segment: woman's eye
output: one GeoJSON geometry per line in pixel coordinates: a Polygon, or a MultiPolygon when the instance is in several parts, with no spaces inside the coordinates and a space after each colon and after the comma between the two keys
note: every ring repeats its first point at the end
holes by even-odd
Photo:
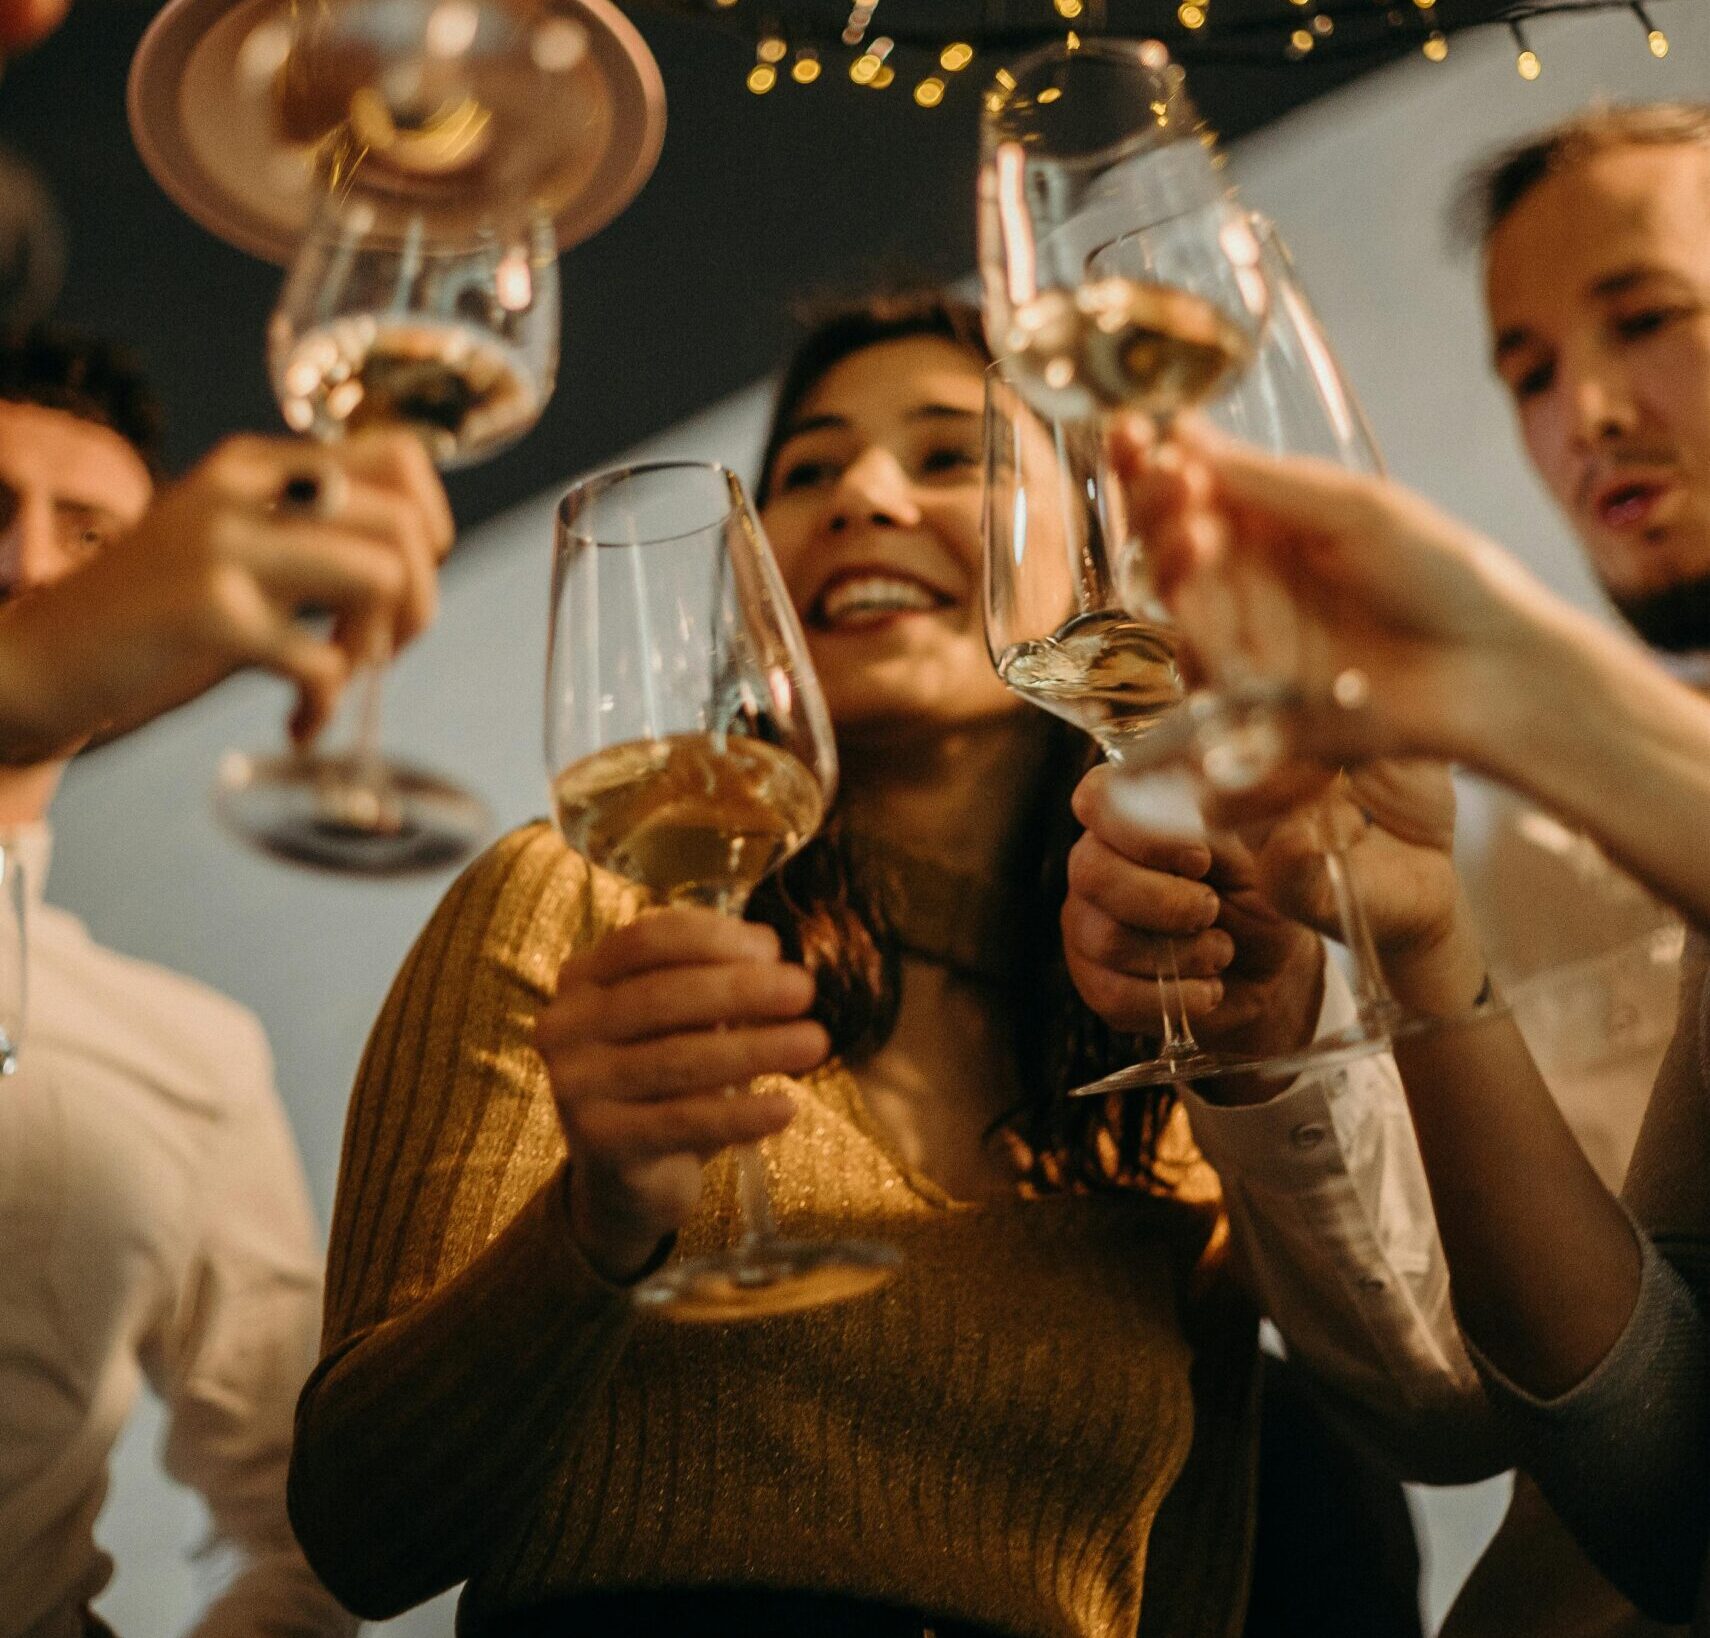
{"type": "Polygon", "coordinates": [[[969,448],[958,446],[944,446],[927,452],[921,462],[922,473],[939,475],[963,472],[980,466],[980,456],[969,448]]]}
{"type": "Polygon", "coordinates": [[[1622,315],[1615,320],[1616,332],[1624,339],[1641,339],[1659,331],[1675,320],[1690,315],[1691,309],[1679,306],[1647,308],[1622,315]]]}
{"type": "Polygon", "coordinates": [[[1526,370],[1513,381],[1512,390],[1516,398],[1522,400],[1528,399],[1548,390],[1555,378],[1555,367],[1553,363],[1543,363],[1526,370]]]}
{"type": "Polygon", "coordinates": [[[787,466],[776,485],[780,491],[790,491],[821,486],[836,480],[837,470],[833,463],[825,461],[804,461],[787,466]]]}

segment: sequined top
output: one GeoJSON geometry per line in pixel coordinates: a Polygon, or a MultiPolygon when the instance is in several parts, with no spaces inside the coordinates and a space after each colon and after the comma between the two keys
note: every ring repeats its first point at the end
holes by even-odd
{"type": "MultiPolygon", "coordinates": [[[[1145,1603],[1145,1632],[1220,1636],[1240,1630],[1248,1554],[1253,1450],[1251,1314],[1189,1297],[1182,1207],[1134,1192],[961,1204],[902,1164],[864,1109],[852,1074],[835,1063],[795,1084],[798,1118],[764,1149],[781,1229],[797,1237],[850,1233],[894,1243],[905,1270],[875,1297],[751,1324],[681,1326],[635,1312],[576,1252],[564,1213],[564,1147],[530,1029],[566,955],[635,911],[634,889],[589,868],[543,825],[507,836],[454,885],[408,959],[369,1041],[349,1117],[332,1237],[323,1360],[300,1402],[291,1515],[313,1565],[356,1613],[383,1618],[466,1579],[459,1632],[502,1633],[505,1614],[575,1592],[643,1587],[791,1587],[889,1602],[1034,1638],[1133,1638],[1145,1603]]],[[[735,1167],[715,1162],[682,1251],[729,1243],[735,1232],[735,1167]]]]}

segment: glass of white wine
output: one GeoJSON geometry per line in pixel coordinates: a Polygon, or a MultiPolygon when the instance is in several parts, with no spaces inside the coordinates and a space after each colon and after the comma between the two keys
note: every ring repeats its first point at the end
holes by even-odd
{"type": "MultiPolygon", "coordinates": [[[[593,864],[637,882],[660,904],[695,904],[740,916],[753,889],[815,834],[835,793],[837,763],[832,728],[802,632],[758,520],[737,476],[717,464],[668,461],[597,474],[568,491],[558,513],[545,721],[546,757],[557,821],[568,843],[593,864]]],[[[684,1321],[726,1321],[788,1312],[862,1295],[887,1280],[900,1261],[892,1247],[856,1240],[786,1240],[776,1233],[760,1152],[736,1150],[741,1236],[729,1249],[671,1263],[636,1287],[636,1303],[684,1321]]]]}
{"type": "MultiPolygon", "coordinates": [[[[507,229],[496,223],[446,236],[419,216],[382,228],[373,204],[357,193],[328,197],[288,274],[267,335],[272,385],[288,426],[324,442],[375,426],[413,431],[441,469],[486,459],[530,430],[552,393],[558,358],[559,306],[556,254],[549,226],[536,214],[507,229]]],[[[276,857],[333,872],[381,876],[441,868],[471,853],[491,827],[485,803],[439,774],[386,758],[379,749],[379,690],[388,652],[373,653],[357,686],[355,741],[348,750],[274,755],[227,753],[215,788],[216,811],[237,834],[276,857]]]]}
{"type": "MultiPolygon", "coordinates": [[[[1054,419],[1034,409],[998,362],[987,370],[985,405],[985,626],[989,650],[999,675],[1019,696],[1090,734],[1113,766],[1124,767],[1183,697],[1174,632],[1165,618],[1149,619],[1125,610],[1114,575],[1127,538],[1115,486],[1107,480],[1100,429],[1087,421],[1054,419]]],[[[1183,1001],[1173,942],[1165,941],[1165,970],[1158,975],[1160,1030],[1157,1057],[1123,1070],[1125,1086],[1169,1082],[1221,1072],[1234,1061],[1197,1043],[1183,1001]]]]}

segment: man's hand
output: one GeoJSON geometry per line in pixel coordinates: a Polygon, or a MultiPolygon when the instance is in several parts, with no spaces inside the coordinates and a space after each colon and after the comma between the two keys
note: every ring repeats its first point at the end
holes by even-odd
{"type": "Polygon", "coordinates": [[[233,438],[160,495],[133,531],[71,574],[0,609],[0,760],[25,764],[63,753],[90,734],[123,731],[194,697],[238,668],[275,671],[299,689],[291,732],[301,742],[323,727],[355,665],[412,640],[434,617],[437,567],[454,536],[443,488],[417,439],[387,432],[324,448],[289,439],[233,438]],[[318,633],[303,618],[315,612],[331,614],[331,631],[318,633]]]}

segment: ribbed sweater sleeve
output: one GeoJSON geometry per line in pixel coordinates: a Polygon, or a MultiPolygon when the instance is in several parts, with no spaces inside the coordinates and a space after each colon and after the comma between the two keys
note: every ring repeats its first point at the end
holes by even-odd
{"type": "Polygon", "coordinates": [[[1682,1624],[1691,1619],[1710,1534],[1710,1326],[1682,1277],[1641,1234],[1642,1268],[1639,1297],[1622,1337],[1588,1377],[1560,1398],[1541,1400],[1515,1386],[1473,1349],[1490,1400],[1510,1431],[1519,1465],[1531,1475],[1595,1564],[1627,1597],[1655,1619],[1682,1624]]]}
{"type": "Polygon", "coordinates": [[[546,828],[537,826],[505,838],[454,885],[408,957],[368,1042],[348,1120],[330,1248],[322,1359],[300,1398],[289,1488],[290,1518],[311,1564],[348,1608],[367,1618],[387,1618],[465,1579],[566,1461],[630,1334],[630,1308],[622,1292],[601,1280],[575,1250],[563,1208],[563,1149],[529,1030],[565,956],[622,911],[546,828]]]}

